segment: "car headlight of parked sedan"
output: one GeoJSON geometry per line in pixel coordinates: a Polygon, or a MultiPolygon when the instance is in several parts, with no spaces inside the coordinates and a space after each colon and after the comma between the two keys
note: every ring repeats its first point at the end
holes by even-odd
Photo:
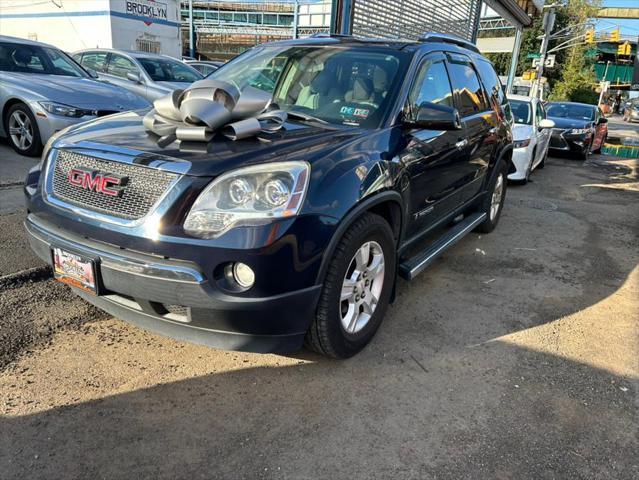
{"type": "Polygon", "coordinates": [[[522,148],[526,147],[530,145],[531,139],[525,139],[521,140],[517,140],[513,142],[513,148],[522,148]]]}
{"type": "Polygon", "coordinates": [[[310,175],[310,165],[305,162],[295,161],[293,162],[279,162],[242,168],[223,175],[216,179],[202,192],[193,205],[184,223],[184,230],[191,235],[202,238],[215,238],[232,228],[240,226],[256,226],[268,223],[276,219],[296,216],[303,203],[310,175]]]}
{"type": "Polygon", "coordinates": [[[38,102],[43,109],[49,113],[56,115],[68,117],[79,118],[85,116],[96,116],[96,112],[93,110],[84,109],[71,106],[55,102],[46,101],[44,102],[38,102]]]}

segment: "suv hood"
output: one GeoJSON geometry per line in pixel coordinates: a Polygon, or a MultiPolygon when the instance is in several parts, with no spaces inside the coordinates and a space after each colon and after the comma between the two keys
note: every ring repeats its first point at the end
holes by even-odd
{"type": "Polygon", "coordinates": [[[82,149],[90,156],[91,151],[107,152],[136,157],[136,163],[147,163],[151,160],[165,161],[159,168],[183,172],[195,176],[216,176],[227,171],[244,166],[277,161],[300,160],[311,162],[335,150],[347,142],[356,138],[365,136],[367,131],[359,128],[344,128],[287,121],[281,130],[273,134],[264,134],[261,140],[256,137],[235,141],[229,140],[219,134],[209,142],[175,142],[163,147],[158,144],[158,137],[146,131],[142,123],[142,119],[146,111],[138,111],[113,115],[81,124],[68,131],[55,141],[54,148],[82,149]]]}
{"type": "Polygon", "coordinates": [[[18,85],[45,100],[51,101],[86,109],[120,110],[120,111],[145,108],[150,104],[142,98],[126,90],[101,81],[89,78],[70,77],[58,75],[23,73],[5,73],[1,76],[6,76],[7,80],[18,85]]]}
{"type": "Polygon", "coordinates": [[[554,117],[548,116],[548,120],[549,119],[555,122],[555,128],[564,129],[573,128],[578,129],[591,127],[593,122],[588,120],[578,119],[559,117],[554,117]]]}

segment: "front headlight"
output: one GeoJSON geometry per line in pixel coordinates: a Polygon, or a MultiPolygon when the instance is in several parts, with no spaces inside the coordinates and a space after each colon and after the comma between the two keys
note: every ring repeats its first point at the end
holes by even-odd
{"type": "Polygon", "coordinates": [[[513,142],[513,148],[522,148],[526,147],[530,144],[531,140],[532,139],[525,139],[523,140],[518,140],[513,142]]]}
{"type": "Polygon", "coordinates": [[[214,180],[199,196],[192,207],[184,223],[184,230],[191,235],[202,238],[215,238],[232,228],[240,226],[255,226],[268,223],[276,219],[296,216],[302,206],[310,175],[310,165],[305,162],[279,162],[242,168],[225,174],[214,180]]]}
{"type": "Polygon", "coordinates": [[[91,110],[83,109],[75,107],[54,102],[39,102],[39,104],[43,109],[49,113],[61,116],[71,117],[75,118],[79,118],[83,116],[95,116],[95,112],[91,110]]]}
{"type": "Polygon", "coordinates": [[[587,128],[583,128],[585,129],[571,129],[569,133],[572,135],[576,135],[587,134],[591,132],[591,129],[587,128]]]}

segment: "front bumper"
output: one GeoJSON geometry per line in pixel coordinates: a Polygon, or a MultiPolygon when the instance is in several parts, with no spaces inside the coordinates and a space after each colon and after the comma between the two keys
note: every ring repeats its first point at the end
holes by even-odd
{"type": "Polygon", "coordinates": [[[592,143],[592,133],[582,134],[569,134],[570,129],[566,130],[562,129],[554,129],[551,136],[549,148],[553,150],[574,153],[584,153],[589,148],[592,143]]]}
{"type": "Polygon", "coordinates": [[[274,296],[256,298],[230,295],[220,291],[195,263],[181,260],[175,260],[128,250],[70,233],[33,214],[28,215],[25,225],[31,247],[44,262],[51,263],[51,247],[55,246],[97,260],[101,295],[95,296],[73,289],[84,299],[113,315],[148,330],[179,339],[224,349],[263,352],[287,352],[301,348],[305,333],[313,318],[322,285],[318,285],[274,296]]]}
{"type": "Polygon", "coordinates": [[[524,180],[526,177],[526,172],[529,167],[531,160],[531,151],[529,147],[522,148],[513,149],[512,162],[515,167],[515,172],[509,174],[508,177],[509,180],[524,180]]]}

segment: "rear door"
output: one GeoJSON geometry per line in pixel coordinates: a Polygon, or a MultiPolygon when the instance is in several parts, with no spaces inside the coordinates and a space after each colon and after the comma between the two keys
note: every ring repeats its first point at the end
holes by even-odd
{"type": "MultiPolygon", "coordinates": [[[[457,195],[460,184],[460,177],[467,161],[459,147],[464,138],[464,130],[440,130],[412,129],[405,132],[405,147],[399,156],[405,166],[409,176],[410,194],[410,210],[412,221],[408,228],[409,233],[415,233],[440,219],[455,208],[459,203],[457,195]]],[[[410,119],[410,115],[415,115],[422,104],[427,102],[450,107],[454,107],[453,93],[446,67],[444,54],[435,53],[426,56],[417,70],[415,80],[410,90],[404,115],[410,119]]]]}
{"type": "Polygon", "coordinates": [[[499,118],[489,102],[487,93],[482,85],[475,67],[468,56],[455,53],[447,53],[447,60],[448,68],[454,92],[455,102],[461,117],[465,134],[464,147],[460,152],[460,158],[459,171],[455,173],[456,181],[455,189],[459,191],[458,200],[460,204],[470,199],[481,191],[484,179],[492,157],[498,145],[498,130],[499,118]]]}

